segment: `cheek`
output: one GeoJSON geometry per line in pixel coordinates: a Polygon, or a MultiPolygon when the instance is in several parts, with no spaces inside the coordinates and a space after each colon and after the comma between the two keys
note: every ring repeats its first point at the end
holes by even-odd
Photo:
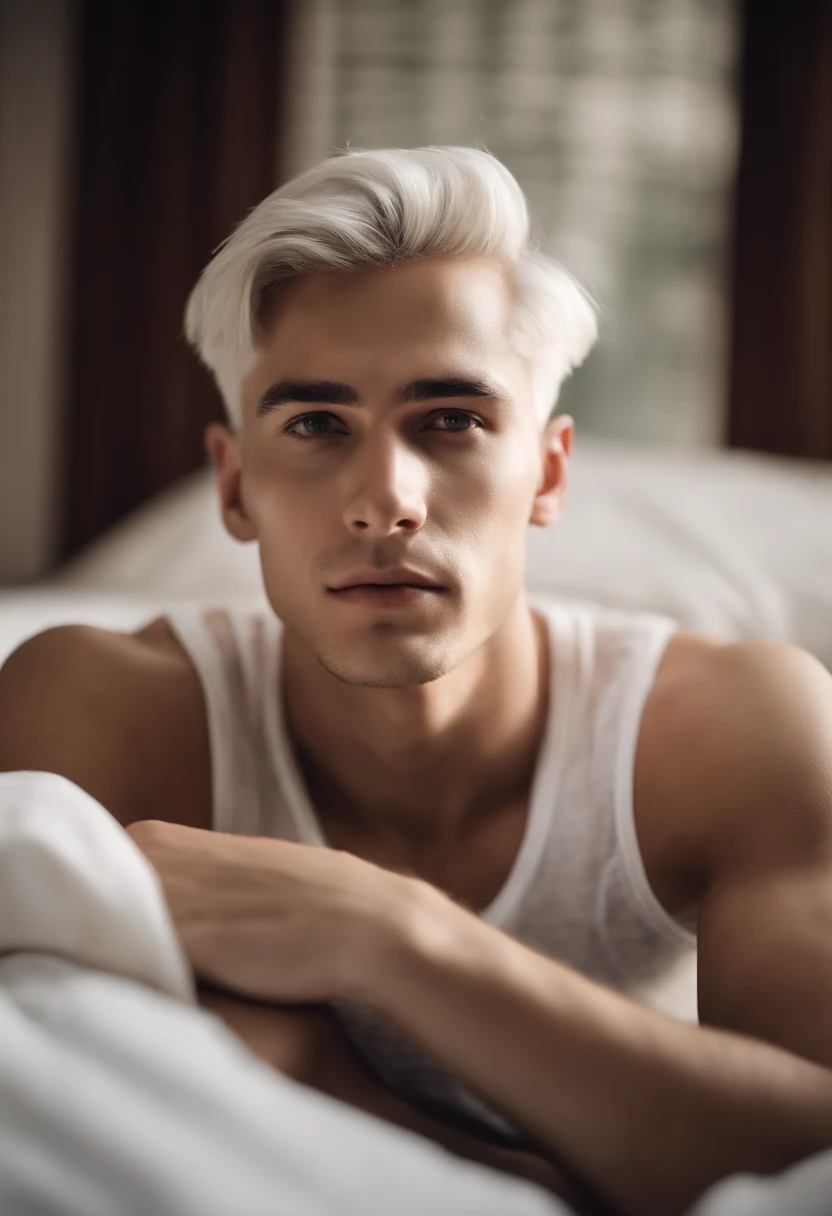
{"type": "Polygon", "coordinates": [[[537,484],[538,470],[536,456],[529,443],[518,437],[513,437],[494,447],[475,477],[458,482],[453,489],[456,506],[465,523],[476,526],[484,541],[493,544],[496,539],[505,537],[507,541],[521,533],[527,521],[537,484]]]}
{"type": "Polygon", "coordinates": [[[262,569],[266,579],[277,584],[284,576],[298,571],[298,562],[315,553],[320,537],[316,537],[316,530],[320,529],[320,513],[311,508],[310,495],[297,488],[266,454],[258,451],[244,466],[243,489],[246,508],[256,530],[262,569]]]}
{"type": "Polygon", "coordinates": [[[319,514],[270,489],[260,500],[260,518],[257,525],[260,566],[267,597],[279,618],[296,622],[304,617],[318,581],[315,574],[315,557],[332,550],[332,541],[322,534],[319,514]]]}
{"type": "Polygon", "coordinates": [[[256,498],[255,520],[259,542],[264,561],[269,560],[272,565],[297,568],[298,561],[304,554],[310,556],[320,549],[324,541],[322,534],[322,512],[316,509],[309,496],[299,496],[288,493],[285,485],[266,483],[256,498]]]}
{"type": "Polygon", "coordinates": [[[243,449],[242,460],[243,477],[242,481],[247,511],[256,525],[260,539],[268,537],[276,529],[281,530],[292,521],[292,512],[297,511],[298,495],[285,469],[281,468],[278,453],[277,438],[273,436],[258,436],[256,442],[252,439],[243,449]]]}

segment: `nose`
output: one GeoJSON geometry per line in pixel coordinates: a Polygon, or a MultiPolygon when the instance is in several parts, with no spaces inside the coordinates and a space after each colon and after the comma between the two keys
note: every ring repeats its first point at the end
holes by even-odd
{"type": "Polygon", "coordinates": [[[348,480],[344,509],[345,524],[351,533],[365,537],[383,538],[400,531],[416,532],[424,525],[427,515],[427,472],[422,461],[393,437],[379,435],[364,445],[364,449],[345,473],[348,480]]]}

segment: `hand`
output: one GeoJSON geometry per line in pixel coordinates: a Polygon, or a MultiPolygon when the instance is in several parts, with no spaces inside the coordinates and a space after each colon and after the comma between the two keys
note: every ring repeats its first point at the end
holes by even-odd
{"type": "Polygon", "coordinates": [[[267,838],[219,833],[149,819],[131,824],[126,830],[157,871],[174,924],[197,978],[262,1001],[305,1002],[342,998],[361,999],[367,978],[406,927],[412,905],[411,893],[417,881],[341,851],[267,838]]]}

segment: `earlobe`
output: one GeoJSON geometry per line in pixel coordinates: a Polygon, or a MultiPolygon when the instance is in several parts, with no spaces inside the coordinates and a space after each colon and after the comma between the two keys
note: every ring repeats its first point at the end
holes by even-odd
{"type": "Polygon", "coordinates": [[[213,423],[206,428],[204,438],[205,446],[214,468],[222,519],[226,529],[233,538],[242,542],[255,540],[257,536],[256,528],[247,511],[242,493],[242,473],[239,455],[237,435],[224,425],[213,423]]]}

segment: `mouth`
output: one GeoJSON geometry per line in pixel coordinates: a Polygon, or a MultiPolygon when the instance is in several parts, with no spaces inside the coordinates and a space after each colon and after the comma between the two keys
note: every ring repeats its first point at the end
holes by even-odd
{"type": "Polygon", "coordinates": [[[354,584],[337,590],[330,589],[330,593],[342,602],[380,607],[400,607],[434,601],[446,593],[448,588],[406,583],[380,584],[372,583],[354,584]]]}
{"type": "Polygon", "coordinates": [[[444,586],[438,583],[434,578],[420,570],[401,565],[384,569],[369,566],[355,569],[328,589],[340,593],[357,587],[407,587],[426,588],[430,590],[447,590],[444,586]]]}

